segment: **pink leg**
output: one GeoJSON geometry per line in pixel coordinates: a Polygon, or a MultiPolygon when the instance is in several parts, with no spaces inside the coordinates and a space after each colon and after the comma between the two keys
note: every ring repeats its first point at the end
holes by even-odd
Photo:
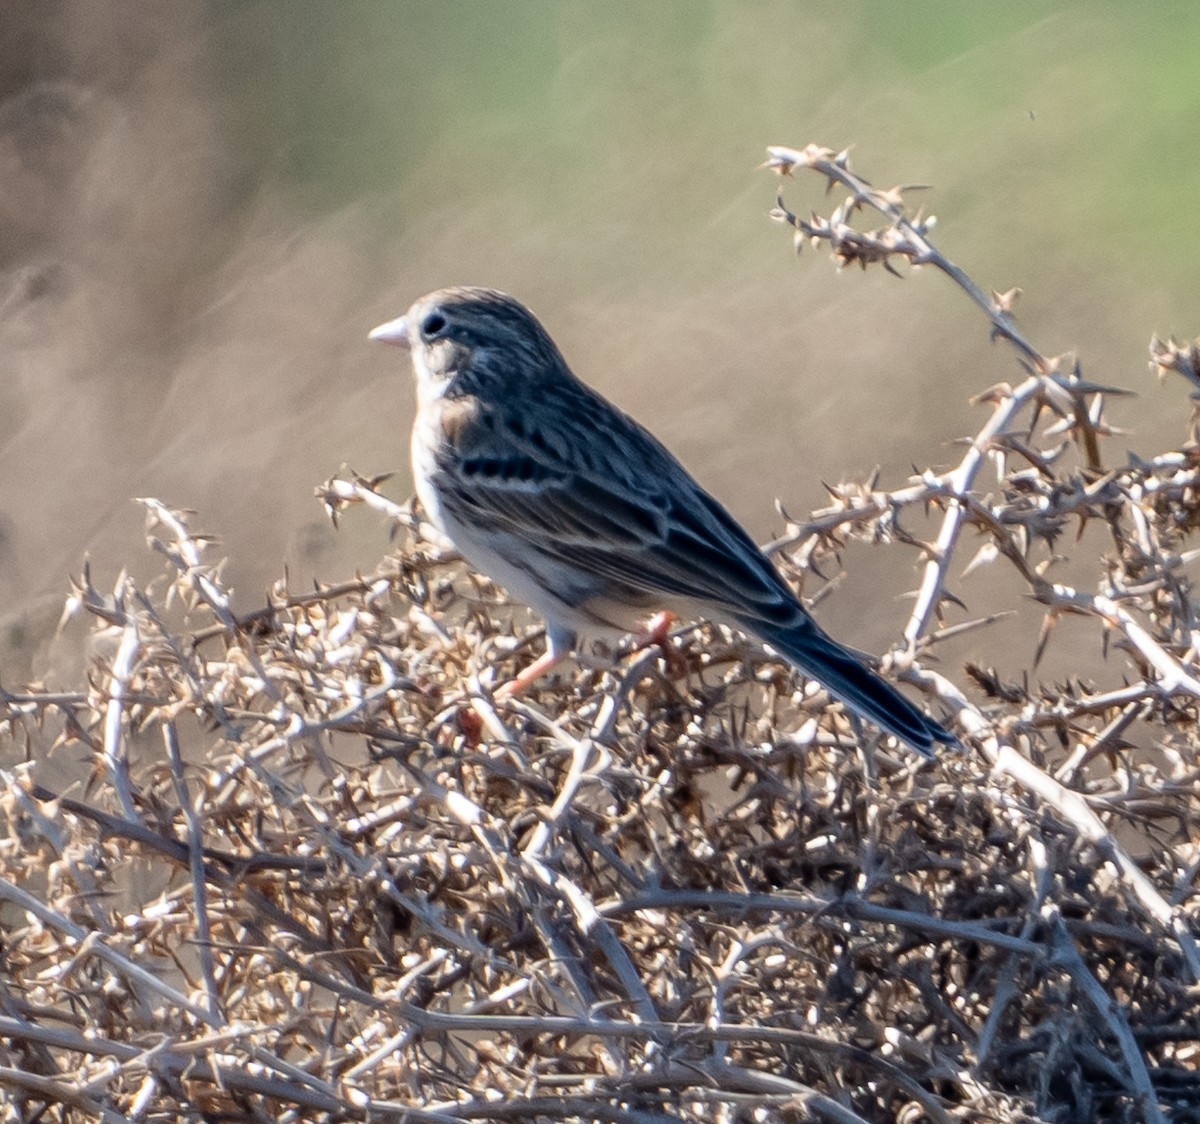
{"type": "Polygon", "coordinates": [[[661,611],[653,616],[647,623],[646,629],[635,636],[635,650],[639,650],[655,645],[663,649],[664,655],[669,655],[668,648],[669,633],[676,621],[675,615],[667,611],[661,611]]]}
{"type": "Polygon", "coordinates": [[[546,652],[531,664],[515,678],[501,685],[494,693],[494,699],[501,700],[520,695],[537,680],[566,658],[566,653],[560,653],[549,647],[546,652]]]}
{"type": "MultiPolygon", "coordinates": [[[[515,678],[497,688],[494,693],[494,698],[499,701],[520,695],[570,654],[574,644],[574,636],[568,633],[556,634],[551,632],[547,650],[515,678]]],[[[634,636],[636,651],[657,644],[669,665],[679,657],[669,645],[669,632],[677,620],[671,612],[663,611],[656,614],[648,621],[646,630],[634,636]]]]}
{"type": "Polygon", "coordinates": [[[654,615],[648,622],[645,630],[635,636],[635,651],[654,646],[658,647],[667,666],[668,673],[673,679],[686,675],[687,665],[680,651],[670,644],[669,634],[678,619],[669,611],[663,611],[654,615]]]}

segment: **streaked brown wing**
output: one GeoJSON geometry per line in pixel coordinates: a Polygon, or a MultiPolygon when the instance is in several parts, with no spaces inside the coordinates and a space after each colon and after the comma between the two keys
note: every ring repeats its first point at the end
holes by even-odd
{"type": "Polygon", "coordinates": [[[604,597],[641,603],[650,595],[673,601],[707,603],[746,616],[777,622],[794,617],[798,607],[794,596],[746,533],[717,501],[705,493],[673,456],[644,429],[578,383],[566,402],[547,397],[517,414],[512,404],[487,406],[476,399],[457,407],[452,439],[441,444],[436,487],[447,514],[471,528],[513,538],[540,557],[535,567],[543,572],[545,560],[588,575],[604,597]]]}

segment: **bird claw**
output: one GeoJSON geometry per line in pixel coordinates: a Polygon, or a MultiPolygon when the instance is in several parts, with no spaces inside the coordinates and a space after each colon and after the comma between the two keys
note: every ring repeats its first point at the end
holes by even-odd
{"type": "Polygon", "coordinates": [[[634,635],[632,651],[637,652],[653,646],[658,647],[666,664],[669,677],[673,679],[683,677],[687,671],[687,663],[679,649],[671,643],[670,632],[676,622],[676,618],[671,612],[663,611],[656,614],[647,623],[646,630],[634,635]]]}

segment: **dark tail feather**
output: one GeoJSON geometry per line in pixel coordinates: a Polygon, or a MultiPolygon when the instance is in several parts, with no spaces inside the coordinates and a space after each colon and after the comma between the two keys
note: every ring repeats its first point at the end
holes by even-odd
{"type": "Polygon", "coordinates": [[[891,685],[873,672],[854,654],[823,633],[812,621],[806,619],[794,628],[765,627],[762,621],[743,621],[742,626],[774,649],[801,672],[821,683],[831,694],[858,714],[923,754],[932,758],[934,743],[957,744],[957,738],[938,723],[923,714],[891,685]]]}

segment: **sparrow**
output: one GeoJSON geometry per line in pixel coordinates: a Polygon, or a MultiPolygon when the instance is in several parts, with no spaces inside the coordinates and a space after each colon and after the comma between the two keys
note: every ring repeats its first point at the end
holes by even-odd
{"type": "Polygon", "coordinates": [[[372,330],[368,338],[409,349],[416,383],[417,408],[410,444],[416,492],[430,520],[475,567],[546,619],[547,651],[500,693],[517,694],[578,647],[580,640],[634,633],[654,618],[659,636],[672,615],[725,624],[758,639],[860,716],[927,756],[937,742],[953,744],[958,740],[818,626],[795,593],[743,528],[651,433],[575,376],[540,321],[515,298],[494,289],[457,286],[432,292],[416,301],[405,314],[372,330]]]}

